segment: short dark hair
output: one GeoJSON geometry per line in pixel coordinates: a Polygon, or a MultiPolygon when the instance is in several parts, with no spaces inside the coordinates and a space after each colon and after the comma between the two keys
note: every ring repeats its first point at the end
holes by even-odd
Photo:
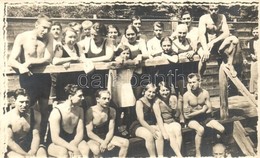
{"type": "Polygon", "coordinates": [[[25,96],[29,96],[28,95],[25,89],[21,88],[16,90],[15,89],[14,95],[14,97],[16,100],[19,95],[25,96]]]}
{"type": "Polygon", "coordinates": [[[200,81],[201,81],[201,76],[197,73],[190,73],[187,77],[188,79],[192,79],[193,77],[197,77],[197,80],[200,81]]]}
{"type": "Polygon", "coordinates": [[[71,95],[75,95],[78,90],[82,90],[81,89],[78,85],[72,84],[67,84],[64,88],[65,92],[68,96],[71,95]]]}
{"type": "Polygon", "coordinates": [[[128,58],[132,59],[132,54],[130,48],[126,45],[121,45],[121,47],[120,45],[115,53],[116,56],[120,56],[121,53],[126,50],[129,50],[130,54],[130,57],[128,58]]]}
{"type": "Polygon", "coordinates": [[[168,82],[162,81],[160,82],[159,82],[156,90],[158,95],[159,93],[159,91],[161,87],[167,87],[165,88],[169,89],[170,93],[173,93],[171,92],[172,88],[169,84],[166,83],[168,82]]]}
{"type": "Polygon", "coordinates": [[[54,26],[59,26],[62,31],[62,26],[60,22],[53,22],[51,26],[51,27],[54,26]]]}
{"type": "Polygon", "coordinates": [[[153,27],[156,27],[154,26],[164,29],[164,24],[161,22],[154,22],[153,27]]]}
{"type": "Polygon", "coordinates": [[[160,42],[161,47],[163,45],[161,44],[165,41],[170,41],[171,45],[173,43],[172,39],[170,37],[166,36],[162,38],[160,42]]]}
{"type": "Polygon", "coordinates": [[[191,15],[191,14],[188,10],[184,10],[186,11],[182,12],[181,17],[182,19],[182,16],[187,14],[191,15]]]}
{"type": "Polygon", "coordinates": [[[64,44],[65,44],[65,38],[68,31],[71,31],[74,32],[77,36],[77,32],[71,27],[67,27],[63,30],[61,38],[61,43],[64,44]]]}
{"type": "Polygon", "coordinates": [[[110,95],[112,94],[106,89],[100,89],[98,90],[97,90],[95,94],[96,98],[100,98],[102,93],[108,93],[110,95]]]}
{"type": "Polygon", "coordinates": [[[141,20],[141,17],[137,15],[135,15],[131,17],[131,22],[132,24],[134,20],[141,20]]]}

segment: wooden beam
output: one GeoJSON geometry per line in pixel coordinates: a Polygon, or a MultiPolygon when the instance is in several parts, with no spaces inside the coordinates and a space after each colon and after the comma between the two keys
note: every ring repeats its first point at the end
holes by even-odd
{"type": "Polygon", "coordinates": [[[232,77],[232,76],[229,69],[228,69],[224,66],[222,66],[222,68],[225,73],[234,84],[237,88],[242,94],[249,102],[251,105],[256,106],[257,106],[257,103],[255,99],[244,85],[237,77],[232,77]]]}
{"type": "MultiPolygon", "coordinates": [[[[83,71],[83,67],[82,63],[74,63],[70,64],[70,67],[66,68],[65,69],[63,65],[55,65],[57,66],[52,65],[42,66],[30,68],[30,69],[32,72],[33,73],[55,73],[68,72],[72,72],[83,71]]],[[[162,65],[173,64],[175,63],[170,63],[167,59],[161,58],[156,58],[152,59],[148,59],[144,61],[139,65],[142,66],[153,66],[162,65]]],[[[116,62],[94,62],[95,69],[97,70],[101,70],[110,69],[108,68],[112,65],[110,64],[118,65],[118,63],[116,62]]],[[[11,67],[7,67],[5,72],[7,75],[16,74],[16,73],[11,67]]],[[[180,57],[179,59],[179,63],[182,63],[191,62],[191,60],[190,60],[185,57],[180,57]]],[[[200,61],[199,60],[199,56],[195,54],[192,61],[200,61]]],[[[129,64],[129,67],[132,67],[133,65],[134,64],[129,64]]],[[[116,67],[119,68],[121,67],[116,67]]]]}
{"type": "Polygon", "coordinates": [[[228,108],[228,100],[227,87],[228,85],[227,76],[224,71],[223,69],[224,65],[223,62],[220,66],[219,71],[219,83],[220,95],[219,93],[220,97],[220,119],[224,120],[228,118],[229,117],[228,108]]]}
{"type": "Polygon", "coordinates": [[[233,137],[243,153],[247,156],[256,156],[256,154],[254,150],[254,148],[252,144],[253,144],[251,140],[247,135],[246,137],[246,132],[244,128],[240,122],[241,121],[236,121],[234,122],[233,131],[233,137]]]}

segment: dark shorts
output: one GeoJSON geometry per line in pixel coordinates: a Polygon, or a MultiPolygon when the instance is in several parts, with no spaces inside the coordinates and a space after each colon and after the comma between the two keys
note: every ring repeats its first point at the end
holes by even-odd
{"type": "Polygon", "coordinates": [[[27,91],[28,95],[32,101],[36,101],[41,98],[48,99],[50,94],[51,83],[51,79],[50,74],[46,74],[42,73],[43,74],[34,74],[31,76],[26,75],[28,74],[22,74],[19,76],[19,80],[21,88],[23,88],[27,91]]]}
{"type": "Polygon", "coordinates": [[[188,119],[186,120],[187,124],[188,125],[190,121],[194,120],[201,124],[201,125],[205,127],[207,123],[208,123],[212,120],[214,120],[209,112],[208,114],[206,113],[202,113],[204,114],[201,114],[190,119],[188,119]]]}

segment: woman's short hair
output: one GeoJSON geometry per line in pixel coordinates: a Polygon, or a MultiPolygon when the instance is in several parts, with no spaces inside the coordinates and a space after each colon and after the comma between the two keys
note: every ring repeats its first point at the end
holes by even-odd
{"type": "Polygon", "coordinates": [[[161,47],[163,45],[161,44],[165,41],[168,41],[172,44],[173,41],[172,40],[169,36],[166,36],[162,38],[160,42],[161,47]]]}
{"type": "Polygon", "coordinates": [[[108,33],[110,28],[115,28],[117,30],[118,34],[118,36],[121,36],[121,34],[118,27],[112,24],[110,25],[108,25],[107,28],[107,33],[108,33]]]}
{"type": "Polygon", "coordinates": [[[97,34],[101,35],[102,36],[106,36],[107,34],[107,29],[104,24],[102,24],[98,22],[97,22],[93,24],[91,28],[97,32],[97,34]]]}
{"type": "Polygon", "coordinates": [[[137,36],[138,32],[138,31],[136,27],[135,27],[131,24],[129,25],[125,28],[124,34],[126,34],[126,32],[128,29],[132,29],[135,33],[137,36]]]}

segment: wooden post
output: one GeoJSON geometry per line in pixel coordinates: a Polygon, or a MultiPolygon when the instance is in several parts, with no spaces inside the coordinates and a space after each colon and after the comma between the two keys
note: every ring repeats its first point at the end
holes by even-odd
{"type": "Polygon", "coordinates": [[[229,117],[228,108],[228,98],[227,89],[228,81],[227,76],[224,71],[223,69],[224,65],[223,62],[220,66],[219,71],[219,80],[220,96],[220,119],[224,119],[223,120],[228,118],[229,117]]]}
{"type": "Polygon", "coordinates": [[[232,77],[231,73],[230,72],[225,66],[223,66],[223,70],[225,73],[234,84],[237,88],[247,100],[251,105],[256,106],[257,106],[257,103],[255,99],[243,84],[237,77],[232,77]]]}

